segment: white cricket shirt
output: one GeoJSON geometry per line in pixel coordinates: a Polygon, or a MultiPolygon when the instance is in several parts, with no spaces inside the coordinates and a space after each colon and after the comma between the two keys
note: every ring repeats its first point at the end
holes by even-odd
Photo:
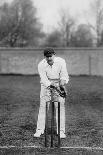
{"type": "Polygon", "coordinates": [[[41,79],[40,83],[47,87],[50,86],[51,82],[50,80],[56,80],[56,79],[60,80],[62,79],[66,81],[67,84],[69,80],[69,78],[67,70],[66,63],[64,59],[59,57],[54,57],[54,62],[52,66],[51,66],[47,63],[46,59],[43,59],[38,65],[38,71],[41,79]]]}

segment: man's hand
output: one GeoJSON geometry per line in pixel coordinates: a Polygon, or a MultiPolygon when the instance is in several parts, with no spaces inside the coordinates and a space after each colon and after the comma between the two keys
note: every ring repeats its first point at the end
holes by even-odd
{"type": "Polygon", "coordinates": [[[60,86],[60,95],[61,93],[60,97],[61,96],[64,98],[66,98],[67,94],[67,91],[65,86],[60,86]]]}
{"type": "Polygon", "coordinates": [[[50,84],[49,89],[53,90],[53,89],[57,91],[61,97],[66,98],[67,94],[67,92],[65,88],[65,86],[61,86],[57,87],[57,85],[55,86],[56,85],[51,85],[50,84]]]}
{"type": "Polygon", "coordinates": [[[52,89],[56,89],[54,88],[58,87],[58,84],[54,82],[51,82],[51,85],[47,88],[52,89]]]}
{"type": "Polygon", "coordinates": [[[60,86],[59,85],[59,84],[55,82],[51,82],[50,88],[51,87],[52,88],[60,86]]]}
{"type": "Polygon", "coordinates": [[[57,87],[58,87],[58,84],[55,82],[51,82],[51,85],[57,87]]]}
{"type": "Polygon", "coordinates": [[[60,86],[64,86],[66,83],[66,81],[64,80],[60,80],[60,86]]]}

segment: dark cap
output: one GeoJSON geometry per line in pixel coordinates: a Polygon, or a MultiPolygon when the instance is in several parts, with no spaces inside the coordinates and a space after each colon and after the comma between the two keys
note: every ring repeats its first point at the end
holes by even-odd
{"type": "Polygon", "coordinates": [[[44,50],[44,56],[48,57],[52,57],[50,56],[55,55],[55,52],[53,48],[47,48],[45,49],[44,50]]]}

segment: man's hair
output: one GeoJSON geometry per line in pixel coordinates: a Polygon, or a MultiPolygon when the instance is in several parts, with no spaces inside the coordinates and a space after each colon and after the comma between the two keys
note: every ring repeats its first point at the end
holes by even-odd
{"type": "Polygon", "coordinates": [[[45,48],[44,51],[44,56],[48,57],[52,57],[50,56],[55,55],[55,52],[53,48],[45,48]]]}

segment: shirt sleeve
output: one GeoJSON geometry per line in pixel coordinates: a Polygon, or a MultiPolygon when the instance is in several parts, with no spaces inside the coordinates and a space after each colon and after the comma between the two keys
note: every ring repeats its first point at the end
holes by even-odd
{"type": "Polygon", "coordinates": [[[67,70],[66,63],[64,59],[61,64],[62,66],[61,67],[60,78],[61,80],[65,80],[66,85],[67,84],[69,80],[69,76],[67,70]]]}
{"type": "Polygon", "coordinates": [[[47,87],[50,86],[51,82],[48,80],[44,66],[39,64],[38,67],[38,71],[41,79],[41,83],[45,86],[47,87]]]}

